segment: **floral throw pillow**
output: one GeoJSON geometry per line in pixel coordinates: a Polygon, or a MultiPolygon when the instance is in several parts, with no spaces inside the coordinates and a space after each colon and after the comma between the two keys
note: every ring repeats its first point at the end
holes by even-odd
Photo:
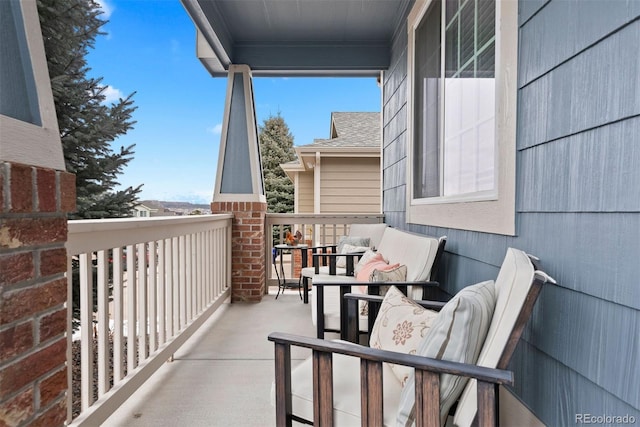
{"type": "MultiPolygon", "coordinates": [[[[382,303],[370,336],[370,347],[409,354],[416,354],[418,347],[438,313],[424,308],[414,302],[394,286],[391,286],[387,292],[382,303]]],[[[409,367],[398,365],[390,365],[391,369],[400,382],[404,386],[413,369],[409,367]]]]}

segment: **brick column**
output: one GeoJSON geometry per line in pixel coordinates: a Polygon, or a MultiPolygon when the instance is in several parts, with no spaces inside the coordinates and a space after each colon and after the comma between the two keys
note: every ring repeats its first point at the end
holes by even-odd
{"type": "Polygon", "coordinates": [[[232,213],[234,216],[232,228],[232,302],[260,302],[266,290],[265,227],[265,216],[268,204],[260,202],[212,202],[211,207],[212,213],[232,213]]]}
{"type": "Polygon", "coordinates": [[[21,425],[64,426],[67,414],[66,404],[67,378],[66,362],[67,350],[66,330],[67,326],[67,282],[65,276],[67,261],[65,242],[67,238],[67,222],[66,213],[75,210],[75,176],[65,172],[0,161],[0,424],[10,426],[21,425]]]}

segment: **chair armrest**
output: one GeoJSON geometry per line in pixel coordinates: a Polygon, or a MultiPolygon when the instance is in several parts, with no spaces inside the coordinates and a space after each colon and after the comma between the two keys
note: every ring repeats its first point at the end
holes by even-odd
{"type": "Polygon", "coordinates": [[[317,352],[341,354],[377,362],[384,362],[412,367],[416,369],[462,376],[501,385],[513,385],[513,372],[505,370],[484,367],[476,365],[430,358],[427,357],[372,348],[349,342],[319,339],[305,336],[278,332],[274,332],[268,335],[268,340],[277,344],[307,348],[317,352]]]}
{"type": "MultiPolygon", "coordinates": [[[[344,295],[344,299],[351,300],[349,299],[355,300],[380,303],[384,300],[384,296],[366,294],[348,293],[344,295]]],[[[447,302],[438,301],[418,300],[414,300],[414,302],[422,306],[422,307],[436,311],[440,311],[440,310],[447,302]]]]}
{"type": "MultiPolygon", "coordinates": [[[[343,296],[351,291],[351,286],[368,286],[371,288],[376,288],[392,284],[402,288],[406,295],[406,286],[418,286],[437,287],[440,283],[433,281],[401,282],[375,282],[333,281],[328,282],[318,281],[314,281],[316,297],[316,309],[317,317],[316,322],[317,338],[324,338],[324,286],[336,286],[340,287],[340,328],[341,338],[353,342],[357,342],[358,338],[358,322],[357,309],[350,309],[343,296]]],[[[375,314],[373,309],[369,321],[369,327],[373,326],[373,319],[375,319],[375,314]]]]}
{"type": "MultiPolygon", "coordinates": [[[[355,258],[360,259],[364,254],[364,252],[356,252],[352,253],[341,254],[335,253],[312,253],[313,265],[315,269],[315,274],[319,274],[319,268],[320,264],[318,259],[322,258],[324,260],[328,259],[329,263],[329,275],[336,275],[336,265],[338,257],[346,257],[346,276],[354,276],[355,258]]],[[[327,265],[324,262],[323,265],[327,265]]]]}
{"type": "Polygon", "coordinates": [[[331,252],[328,252],[329,248],[333,254],[337,251],[337,245],[333,244],[331,245],[322,245],[318,246],[308,247],[312,252],[312,260],[313,264],[312,264],[315,268],[315,273],[318,274],[319,268],[319,263],[320,259],[315,256],[321,257],[322,263],[323,266],[327,265],[327,260],[326,256],[331,252]]]}
{"type": "MultiPolygon", "coordinates": [[[[346,318],[345,324],[345,330],[341,329],[341,339],[352,342],[360,342],[359,331],[359,319],[360,317],[358,301],[365,301],[369,304],[367,312],[369,331],[371,331],[379,312],[380,307],[384,297],[379,295],[352,293],[346,293],[343,297],[345,301],[341,306],[341,318],[346,318]]],[[[440,311],[447,302],[442,301],[414,300],[414,302],[427,309],[435,311],[440,311]]],[[[406,285],[400,289],[406,295],[406,285]]]]}
{"type": "Polygon", "coordinates": [[[275,332],[268,336],[269,341],[275,342],[275,381],[276,425],[290,425],[295,416],[292,412],[292,400],[291,345],[312,349],[313,372],[312,377],[313,384],[314,420],[318,425],[333,425],[333,353],[360,358],[360,389],[363,425],[369,419],[382,420],[382,391],[383,381],[382,366],[383,362],[412,367],[415,369],[415,389],[416,425],[420,427],[431,425],[439,425],[439,403],[440,389],[440,375],[445,373],[477,379],[477,396],[479,419],[478,423],[482,426],[494,424],[497,419],[497,385],[513,385],[513,373],[509,371],[394,352],[370,348],[347,342],[329,341],[275,332]]]}

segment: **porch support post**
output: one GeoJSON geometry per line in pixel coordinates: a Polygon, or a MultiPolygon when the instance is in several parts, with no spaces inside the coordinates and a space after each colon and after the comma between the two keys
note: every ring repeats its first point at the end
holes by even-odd
{"type": "Polygon", "coordinates": [[[229,68],[226,100],[214,195],[211,207],[212,213],[230,213],[234,215],[232,235],[232,302],[239,301],[260,302],[266,290],[265,219],[267,208],[260,156],[251,71],[247,65],[231,65],[229,68]]]}

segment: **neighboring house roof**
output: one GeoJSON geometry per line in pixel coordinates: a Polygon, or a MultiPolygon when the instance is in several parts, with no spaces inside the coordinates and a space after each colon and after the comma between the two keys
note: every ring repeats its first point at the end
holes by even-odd
{"type": "Polygon", "coordinates": [[[163,210],[164,208],[163,206],[158,203],[154,201],[146,200],[138,202],[138,205],[143,206],[153,211],[154,210],[163,210]]]}
{"type": "Polygon", "coordinates": [[[313,143],[301,146],[299,148],[315,148],[357,147],[380,148],[380,113],[376,112],[333,112],[331,119],[331,139],[316,139],[313,143]]]}
{"type": "Polygon", "coordinates": [[[294,147],[298,159],[280,165],[290,179],[294,180],[294,173],[311,169],[315,166],[316,152],[322,156],[333,157],[379,157],[381,144],[380,112],[331,112],[330,139],[316,139],[313,143],[294,147]]]}

